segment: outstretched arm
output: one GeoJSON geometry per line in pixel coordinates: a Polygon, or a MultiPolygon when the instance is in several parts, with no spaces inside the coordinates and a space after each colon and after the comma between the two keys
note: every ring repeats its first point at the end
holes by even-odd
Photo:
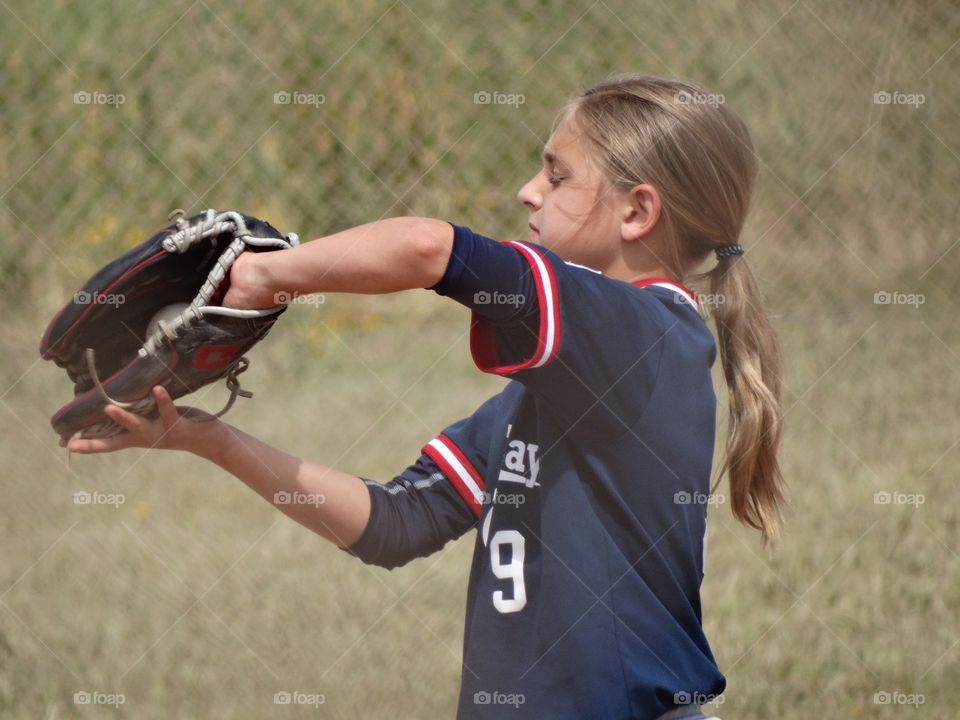
{"type": "Polygon", "coordinates": [[[399,217],[373,222],[317,239],[287,251],[267,253],[243,253],[231,268],[231,285],[223,304],[230,307],[261,308],[278,304],[277,294],[295,293],[340,292],[376,294],[431,287],[442,278],[450,257],[454,235],[453,226],[442,220],[412,217],[399,217]]]}
{"type": "MultiPolygon", "coordinates": [[[[419,464],[377,492],[379,513],[373,513],[369,485],[357,476],[301,460],[217,420],[198,422],[180,417],[167,392],[161,386],[153,390],[161,416],[153,422],[113,405],[105,407],[105,414],[129,432],[109,439],[78,439],[69,441],[69,450],[78,453],[108,452],[130,447],[186,450],[209,460],[230,472],[291,518],[343,548],[355,548],[365,561],[392,567],[441,548],[445,542],[464,533],[475,521],[469,505],[449,481],[437,482],[436,467],[422,469],[419,464]],[[374,533],[364,533],[373,518],[374,533]]],[[[448,222],[421,218],[394,218],[360,226],[278,253],[243,253],[231,268],[230,287],[223,303],[230,307],[261,308],[277,305],[279,293],[350,292],[376,294],[436,286],[446,274],[454,245],[454,229],[448,222]]]]}
{"type": "Polygon", "coordinates": [[[153,392],[161,415],[155,422],[112,405],[105,407],[105,413],[129,432],[108,439],[75,439],[68,442],[69,451],[83,454],[105,452],[134,447],[186,450],[215,463],[241,480],[263,498],[293,519],[341,547],[352,545],[362,535],[370,516],[369,490],[359,477],[294,457],[218,420],[197,422],[181,417],[165,389],[158,385],[153,392]]]}

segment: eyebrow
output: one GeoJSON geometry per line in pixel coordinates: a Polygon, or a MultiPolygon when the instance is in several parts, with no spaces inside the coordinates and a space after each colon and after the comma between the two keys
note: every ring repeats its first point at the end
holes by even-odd
{"type": "Polygon", "coordinates": [[[543,154],[542,152],[543,161],[547,163],[558,165],[567,170],[569,169],[569,166],[560,158],[550,150],[544,149],[543,154]]]}

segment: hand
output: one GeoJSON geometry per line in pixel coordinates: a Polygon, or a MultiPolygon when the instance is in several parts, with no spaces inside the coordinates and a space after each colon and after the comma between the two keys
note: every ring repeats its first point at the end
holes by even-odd
{"type": "Polygon", "coordinates": [[[114,405],[107,405],[103,411],[108,417],[127,431],[109,438],[95,439],[77,439],[61,438],[60,445],[73,453],[86,454],[109,452],[132,447],[184,450],[213,459],[222,441],[225,425],[208,413],[187,407],[177,408],[166,389],[157,385],[152,392],[159,411],[159,418],[153,421],[114,405]],[[205,418],[201,420],[190,420],[187,416],[205,418]]]}
{"type": "Polygon", "coordinates": [[[237,257],[230,270],[230,285],[223,301],[223,306],[240,309],[265,309],[274,307],[281,303],[283,293],[278,293],[272,289],[267,281],[268,277],[264,264],[264,258],[271,253],[244,252],[237,257]]]}

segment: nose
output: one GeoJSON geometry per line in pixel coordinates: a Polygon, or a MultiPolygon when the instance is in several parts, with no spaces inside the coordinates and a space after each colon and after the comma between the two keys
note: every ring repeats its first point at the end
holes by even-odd
{"type": "Polygon", "coordinates": [[[517,199],[529,209],[534,212],[541,207],[543,199],[541,194],[536,185],[537,176],[534,176],[520,189],[517,195],[517,199]]]}

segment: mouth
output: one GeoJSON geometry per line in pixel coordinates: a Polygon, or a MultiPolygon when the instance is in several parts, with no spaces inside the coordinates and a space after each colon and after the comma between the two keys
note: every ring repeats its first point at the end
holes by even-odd
{"type": "Polygon", "coordinates": [[[531,222],[529,222],[527,226],[531,229],[533,237],[534,236],[539,236],[539,231],[538,227],[531,222]]]}

